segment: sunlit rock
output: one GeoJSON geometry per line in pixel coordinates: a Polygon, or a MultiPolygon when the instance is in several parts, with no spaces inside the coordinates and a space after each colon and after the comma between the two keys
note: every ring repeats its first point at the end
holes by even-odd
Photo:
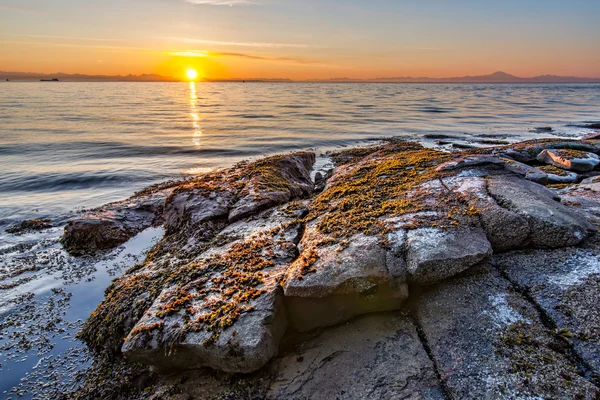
{"type": "Polygon", "coordinates": [[[592,170],[600,164],[600,157],[593,153],[575,150],[564,150],[551,149],[547,150],[543,150],[536,158],[540,161],[552,165],[556,167],[576,172],[587,172],[592,170]]]}

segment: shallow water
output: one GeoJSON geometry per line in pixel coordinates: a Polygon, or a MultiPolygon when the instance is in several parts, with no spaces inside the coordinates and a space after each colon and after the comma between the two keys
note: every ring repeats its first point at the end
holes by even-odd
{"type": "Polygon", "coordinates": [[[263,83],[47,83],[2,82],[0,90],[0,226],[25,218],[44,216],[55,218],[82,207],[92,207],[123,198],[152,183],[211,168],[226,166],[242,159],[307,148],[329,149],[379,137],[397,135],[421,140],[425,134],[443,134],[457,136],[454,141],[470,142],[490,137],[514,140],[543,136],[579,136],[588,132],[584,129],[566,126],[600,119],[600,84],[351,84],[263,83]],[[540,126],[551,126],[556,131],[542,134],[529,131],[540,126]]]}
{"type": "Polygon", "coordinates": [[[145,251],[162,236],[160,228],[147,230],[111,254],[90,260],[72,258],[62,250],[59,241],[66,218],[80,210],[124,198],[153,183],[230,165],[242,159],[307,148],[323,151],[390,136],[400,136],[448,149],[448,144],[436,143],[436,136],[450,136],[449,142],[483,146],[486,140],[514,141],[540,137],[579,137],[592,132],[572,125],[600,120],[600,85],[415,84],[147,83],[17,83],[0,83],[0,326],[0,398],[51,398],[79,384],[91,359],[84,346],[74,338],[84,320],[97,305],[110,281],[143,257],[145,251]],[[13,222],[31,217],[50,217],[55,227],[41,232],[13,236],[3,231],[13,222]],[[553,127],[552,131],[535,131],[535,127],[553,127]]]}

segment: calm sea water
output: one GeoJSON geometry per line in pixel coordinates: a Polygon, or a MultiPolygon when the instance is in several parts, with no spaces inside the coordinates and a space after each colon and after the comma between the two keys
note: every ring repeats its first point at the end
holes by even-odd
{"type": "Polygon", "coordinates": [[[0,398],[51,399],[81,383],[91,359],[84,345],[75,339],[82,323],[101,300],[109,281],[143,258],[144,252],[163,235],[160,228],[149,229],[110,254],[90,260],[75,259],[64,252],[59,242],[64,220],[78,210],[121,199],[150,184],[232,164],[240,160],[276,153],[311,148],[323,151],[388,136],[403,136],[433,146],[438,145],[425,135],[453,135],[451,141],[478,146],[490,138],[512,141],[543,136],[578,137],[592,132],[572,125],[600,120],[600,85],[373,84],[165,83],[2,83],[0,83],[0,398]],[[6,234],[3,229],[19,219],[50,216],[56,226],[46,231],[16,235],[6,234]],[[553,132],[537,133],[534,128],[552,126],[553,132]]]}
{"type": "Polygon", "coordinates": [[[541,136],[529,130],[539,126],[553,126],[555,135],[576,136],[584,134],[586,130],[566,126],[600,118],[600,85],[448,84],[318,84],[246,83],[30,83],[6,82],[0,85],[0,220],[5,224],[24,218],[61,215],[78,208],[95,206],[123,198],[152,183],[209,168],[226,166],[242,159],[275,153],[308,148],[326,149],[384,136],[398,135],[420,139],[426,134],[451,134],[470,142],[479,136],[496,135],[513,140],[541,136]]]}

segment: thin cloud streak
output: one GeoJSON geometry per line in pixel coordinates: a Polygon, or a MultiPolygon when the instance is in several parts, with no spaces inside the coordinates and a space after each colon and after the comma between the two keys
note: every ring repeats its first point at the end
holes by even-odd
{"type": "Polygon", "coordinates": [[[163,53],[160,52],[144,48],[121,46],[112,46],[75,44],[67,43],[56,43],[42,42],[20,41],[0,41],[0,43],[11,44],[31,45],[48,46],[65,47],[84,48],[89,49],[89,48],[105,50],[120,51],[133,51],[151,53],[163,53]]]}
{"type": "Polygon", "coordinates": [[[249,0],[183,0],[186,2],[196,5],[208,5],[223,6],[244,5],[248,5],[257,4],[257,2],[249,0]]]}
{"type": "Polygon", "coordinates": [[[247,47],[270,48],[317,48],[323,46],[314,45],[300,44],[278,43],[256,42],[241,42],[221,41],[200,39],[186,38],[169,38],[171,39],[183,41],[184,43],[193,44],[220,45],[228,46],[247,47]]]}
{"type": "Polygon", "coordinates": [[[6,35],[9,36],[16,37],[31,38],[54,39],[74,40],[89,41],[96,41],[100,42],[109,41],[123,41],[123,39],[100,38],[75,37],[65,36],[42,35],[6,35]]]}
{"type": "Polygon", "coordinates": [[[0,41],[0,43],[15,44],[21,44],[47,46],[85,48],[89,48],[114,51],[131,51],[158,54],[167,54],[178,57],[221,57],[240,58],[253,60],[266,61],[271,61],[288,62],[300,64],[323,64],[317,61],[285,57],[275,57],[261,56],[243,53],[227,52],[221,52],[202,50],[174,51],[169,52],[152,50],[145,48],[121,46],[97,45],[90,45],[66,43],[29,42],[27,41],[0,41]]]}
{"type": "Polygon", "coordinates": [[[311,60],[300,59],[287,57],[275,57],[261,56],[243,53],[227,52],[218,52],[202,50],[190,50],[186,51],[181,51],[171,52],[170,55],[181,57],[227,57],[248,59],[252,60],[271,61],[289,62],[303,64],[318,64],[319,62],[311,60]]]}

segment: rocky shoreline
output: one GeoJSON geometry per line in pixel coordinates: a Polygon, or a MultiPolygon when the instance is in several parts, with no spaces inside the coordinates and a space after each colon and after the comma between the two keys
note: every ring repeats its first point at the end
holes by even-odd
{"type": "Polygon", "coordinates": [[[596,399],[600,397],[600,313],[596,304],[600,291],[600,253],[596,232],[600,224],[600,138],[592,137],[580,141],[551,139],[449,153],[425,148],[415,143],[388,138],[382,145],[331,153],[335,168],[319,171],[313,180],[314,153],[302,152],[271,157],[200,176],[192,180],[155,185],[122,202],[110,204],[69,221],[61,243],[72,255],[88,255],[114,248],[150,226],[165,225],[165,235],[144,260],[111,284],[104,300],[86,322],[80,336],[99,357],[84,386],[72,398],[260,398],[279,399],[338,398],[423,398],[427,399],[532,398],[596,399]]]}

